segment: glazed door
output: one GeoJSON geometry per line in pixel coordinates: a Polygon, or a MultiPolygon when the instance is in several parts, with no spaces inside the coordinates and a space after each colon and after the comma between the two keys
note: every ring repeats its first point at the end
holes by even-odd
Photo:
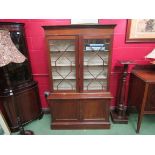
{"type": "Polygon", "coordinates": [[[78,59],[77,51],[78,46],[77,44],[78,40],[76,36],[51,36],[48,38],[48,42],[50,54],[49,56],[50,58],[50,75],[52,80],[51,81],[52,90],[53,92],[62,91],[78,91],[78,70],[76,70],[76,66],[78,59]]]}
{"type": "Polygon", "coordinates": [[[82,71],[83,69],[83,73],[82,77],[83,77],[82,91],[86,92],[87,91],[107,91],[108,89],[108,76],[110,52],[110,47],[111,41],[110,36],[84,36],[83,39],[83,66],[82,71]]]}

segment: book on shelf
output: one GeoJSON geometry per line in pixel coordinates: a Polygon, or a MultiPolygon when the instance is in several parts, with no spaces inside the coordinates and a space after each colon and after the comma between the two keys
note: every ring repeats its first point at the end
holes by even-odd
{"type": "Polygon", "coordinates": [[[85,50],[88,51],[96,50],[94,51],[99,50],[100,50],[104,51],[105,49],[105,47],[99,46],[86,46],[85,50]]]}
{"type": "Polygon", "coordinates": [[[96,47],[104,47],[106,45],[104,44],[90,44],[87,46],[96,47]]]}

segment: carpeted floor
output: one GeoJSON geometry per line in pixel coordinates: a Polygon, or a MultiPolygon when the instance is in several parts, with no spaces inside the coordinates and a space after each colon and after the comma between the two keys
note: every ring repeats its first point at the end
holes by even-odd
{"type": "MultiPolygon", "coordinates": [[[[37,135],[137,135],[135,131],[137,123],[137,114],[131,114],[129,117],[129,123],[127,124],[113,124],[111,121],[111,129],[97,130],[51,130],[50,127],[50,118],[51,120],[50,114],[45,114],[41,120],[37,120],[32,122],[25,126],[25,129],[33,130],[36,136],[37,135]]],[[[139,135],[155,135],[155,116],[153,115],[145,115],[143,118],[140,133],[139,135]]],[[[19,133],[14,133],[12,134],[15,135],[19,133]]]]}

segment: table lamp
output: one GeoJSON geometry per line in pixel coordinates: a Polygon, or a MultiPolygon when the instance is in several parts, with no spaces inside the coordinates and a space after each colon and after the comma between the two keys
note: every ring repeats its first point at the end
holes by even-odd
{"type": "Polygon", "coordinates": [[[20,133],[22,135],[32,135],[33,133],[32,131],[28,130],[24,130],[19,113],[19,109],[17,104],[15,102],[13,89],[11,83],[9,76],[8,71],[6,67],[8,64],[13,63],[23,63],[26,59],[26,57],[21,53],[20,52],[16,47],[12,41],[10,36],[10,32],[7,30],[0,30],[0,67],[3,67],[4,75],[6,79],[6,82],[8,87],[9,93],[9,97],[10,95],[13,105],[14,103],[15,110],[17,117],[17,123],[19,127],[20,133]]]}
{"type": "Polygon", "coordinates": [[[153,49],[150,53],[145,56],[145,58],[150,59],[150,62],[151,64],[155,64],[155,49],[153,49]]]}

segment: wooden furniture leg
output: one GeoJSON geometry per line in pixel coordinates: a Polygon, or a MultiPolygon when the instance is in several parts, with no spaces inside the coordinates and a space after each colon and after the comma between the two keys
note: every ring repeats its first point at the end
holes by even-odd
{"type": "Polygon", "coordinates": [[[136,132],[137,133],[139,133],[142,120],[142,118],[144,114],[144,110],[147,97],[147,95],[149,84],[146,84],[144,93],[144,97],[142,103],[138,117],[137,127],[136,132]]]}
{"type": "Polygon", "coordinates": [[[142,111],[138,116],[138,120],[137,125],[136,133],[139,133],[141,125],[143,115],[142,111]]]}

